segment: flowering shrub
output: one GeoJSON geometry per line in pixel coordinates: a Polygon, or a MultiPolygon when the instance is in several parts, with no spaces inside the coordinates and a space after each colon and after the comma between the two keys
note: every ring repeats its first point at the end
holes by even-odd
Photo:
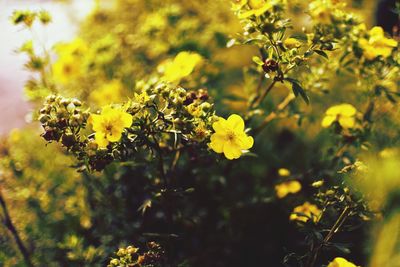
{"type": "MultiPolygon", "coordinates": [[[[98,6],[82,24],[80,36],[68,43],[59,44],[40,53],[35,50],[35,40],[23,44],[19,51],[29,57],[26,67],[35,74],[25,87],[26,94],[37,109],[33,114],[35,121],[30,128],[13,132],[2,146],[0,196],[5,223],[0,240],[0,259],[8,266],[178,266],[322,266],[335,267],[364,266],[397,266],[400,222],[398,208],[399,179],[397,171],[400,122],[397,109],[400,59],[398,37],[385,32],[378,26],[368,28],[362,12],[349,2],[330,0],[297,1],[293,0],[183,1],[162,1],[118,0],[112,8],[98,6]]],[[[45,25],[52,20],[47,12],[15,11],[11,21],[27,29],[37,22],[45,25]]]]}

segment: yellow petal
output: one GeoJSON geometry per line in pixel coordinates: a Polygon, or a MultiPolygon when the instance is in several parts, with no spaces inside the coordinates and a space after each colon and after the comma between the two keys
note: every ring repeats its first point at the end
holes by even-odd
{"type": "Polygon", "coordinates": [[[244,135],[239,136],[237,142],[242,150],[245,149],[249,149],[253,146],[254,142],[254,141],[253,137],[242,134],[244,135]]]}
{"type": "Polygon", "coordinates": [[[355,123],[355,118],[353,117],[344,117],[344,116],[339,118],[339,124],[344,128],[350,128],[354,127],[355,123]]]}
{"type": "Polygon", "coordinates": [[[341,104],[340,107],[340,114],[344,116],[348,116],[350,117],[355,115],[356,114],[356,110],[355,107],[349,104],[341,104]]]}
{"type": "Polygon", "coordinates": [[[230,143],[231,142],[226,142],[224,145],[223,150],[225,157],[230,160],[239,158],[240,157],[242,153],[240,148],[234,144],[230,143]]]}
{"type": "Polygon", "coordinates": [[[213,123],[213,125],[212,126],[215,132],[222,132],[226,131],[226,128],[227,122],[224,118],[220,117],[219,117],[217,121],[213,123]]]}
{"type": "Polygon", "coordinates": [[[341,257],[336,257],[333,261],[329,263],[330,264],[326,267],[357,267],[356,265],[352,263],[341,257]]]}
{"type": "Polygon", "coordinates": [[[297,181],[290,181],[288,185],[288,189],[290,193],[296,193],[300,191],[302,187],[301,188],[301,184],[297,181]]]}
{"type": "Polygon", "coordinates": [[[239,115],[235,114],[231,114],[227,120],[227,121],[231,128],[232,129],[239,132],[243,132],[244,130],[244,122],[242,118],[239,115]]]}
{"type": "Polygon", "coordinates": [[[99,115],[95,114],[91,114],[88,119],[88,122],[91,124],[94,131],[101,131],[102,127],[102,117],[99,115]]]}
{"type": "Polygon", "coordinates": [[[223,152],[223,148],[225,141],[224,136],[220,134],[216,133],[217,134],[213,134],[210,139],[211,141],[210,145],[209,143],[210,148],[214,150],[217,153],[221,153],[223,152]]]}
{"type": "Polygon", "coordinates": [[[336,117],[337,116],[327,115],[329,116],[325,116],[322,121],[321,125],[323,126],[321,127],[327,128],[335,121],[336,117]]]}
{"type": "Polygon", "coordinates": [[[112,133],[107,133],[107,136],[106,137],[108,141],[112,142],[116,142],[120,140],[122,136],[122,131],[121,131],[118,129],[113,128],[111,132],[112,133]]]}
{"type": "Polygon", "coordinates": [[[124,128],[130,127],[132,124],[133,120],[133,116],[130,114],[125,112],[124,111],[121,115],[122,124],[124,128]]]}
{"type": "Polygon", "coordinates": [[[95,141],[98,145],[98,146],[103,148],[107,146],[109,143],[109,142],[106,138],[104,133],[100,132],[96,132],[95,135],[95,141]]]}
{"type": "Polygon", "coordinates": [[[376,36],[381,37],[379,36],[384,36],[384,31],[382,27],[376,26],[372,28],[369,32],[370,35],[376,37],[376,36]]]}

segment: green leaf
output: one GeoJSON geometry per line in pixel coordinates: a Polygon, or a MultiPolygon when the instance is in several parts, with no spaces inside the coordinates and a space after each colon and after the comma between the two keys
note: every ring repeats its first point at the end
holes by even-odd
{"type": "Polygon", "coordinates": [[[306,93],[299,83],[295,82],[292,83],[292,88],[293,92],[297,98],[298,95],[300,95],[304,101],[307,105],[310,103],[309,99],[306,93]]]}
{"type": "Polygon", "coordinates": [[[254,61],[257,65],[261,65],[260,66],[264,64],[263,62],[259,57],[255,56],[253,58],[252,56],[253,63],[254,61]]]}
{"type": "Polygon", "coordinates": [[[320,50],[314,50],[314,52],[323,57],[326,59],[328,59],[328,56],[324,51],[320,50]]]}
{"type": "Polygon", "coordinates": [[[303,41],[307,41],[308,39],[306,34],[302,33],[296,33],[292,35],[289,37],[291,38],[297,39],[303,41]]]}

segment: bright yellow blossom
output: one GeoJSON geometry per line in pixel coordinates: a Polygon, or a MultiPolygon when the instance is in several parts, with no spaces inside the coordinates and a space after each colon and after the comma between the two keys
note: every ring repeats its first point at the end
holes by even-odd
{"type": "Polygon", "coordinates": [[[337,121],[343,128],[350,128],[354,127],[355,123],[355,116],[357,111],[356,110],[352,105],[348,104],[339,104],[341,105],[336,105],[331,107],[326,111],[325,116],[322,121],[322,127],[326,128],[330,126],[333,122],[337,121]]]}
{"type": "Polygon", "coordinates": [[[278,171],[279,176],[281,176],[285,177],[290,175],[291,174],[289,170],[285,168],[280,168],[278,171]]]}
{"type": "Polygon", "coordinates": [[[301,184],[297,181],[293,180],[295,181],[290,181],[284,182],[275,186],[275,188],[276,194],[278,198],[283,198],[289,194],[291,193],[293,194],[299,192],[301,189],[301,184]]]}
{"type": "Polygon", "coordinates": [[[123,130],[128,127],[132,126],[133,117],[128,113],[120,109],[115,109],[107,105],[102,111],[100,115],[96,114],[92,114],[89,118],[89,123],[93,125],[93,129],[95,132],[95,140],[99,147],[105,147],[111,142],[116,142],[121,139],[123,130]]]}
{"type": "Polygon", "coordinates": [[[397,47],[398,44],[396,40],[389,38],[384,37],[384,31],[381,27],[377,26],[372,28],[369,32],[369,39],[361,38],[358,43],[360,47],[363,51],[363,56],[368,60],[372,60],[380,56],[386,58],[391,55],[393,49],[397,47]]]}
{"type": "Polygon", "coordinates": [[[263,0],[250,0],[248,1],[248,5],[250,8],[251,9],[239,14],[239,18],[244,19],[242,18],[247,18],[254,15],[255,16],[260,16],[262,15],[273,7],[273,6],[270,0],[267,1],[263,0]]]}
{"type": "Polygon", "coordinates": [[[283,42],[285,47],[289,49],[298,48],[301,46],[301,42],[298,40],[294,38],[288,38],[283,42]]]}
{"type": "Polygon", "coordinates": [[[305,203],[301,205],[294,208],[293,212],[290,216],[289,219],[299,221],[306,222],[311,218],[313,218],[314,223],[315,222],[319,221],[321,214],[321,210],[315,205],[308,202],[305,202],[305,203]]]}
{"type": "Polygon", "coordinates": [[[243,119],[239,115],[233,114],[226,120],[223,118],[219,118],[218,121],[214,122],[212,126],[215,132],[211,137],[211,143],[208,145],[217,153],[224,153],[225,157],[230,160],[239,158],[244,150],[250,149],[253,145],[254,141],[252,137],[247,135],[245,132],[245,127],[243,119]]]}
{"type": "Polygon", "coordinates": [[[329,263],[330,264],[326,267],[357,267],[356,265],[352,263],[341,257],[336,257],[333,261],[329,263]]]}
{"type": "Polygon", "coordinates": [[[97,89],[96,89],[91,93],[89,97],[93,102],[99,106],[103,106],[112,103],[117,103],[121,101],[122,97],[122,93],[123,87],[122,83],[118,80],[113,80],[111,81],[103,84],[97,89]]]}
{"type": "Polygon", "coordinates": [[[202,61],[202,57],[196,53],[188,52],[184,51],[179,53],[172,61],[165,63],[164,68],[164,72],[163,79],[170,82],[178,83],[183,78],[191,74],[196,66],[202,61]]]}

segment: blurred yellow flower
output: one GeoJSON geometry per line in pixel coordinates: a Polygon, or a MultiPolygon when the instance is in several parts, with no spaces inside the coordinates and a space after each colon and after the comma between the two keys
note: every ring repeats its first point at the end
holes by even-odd
{"type": "Polygon", "coordinates": [[[82,62],[83,64],[83,57],[87,50],[88,49],[86,44],[81,38],[77,38],[69,43],[57,44],[54,48],[58,55],[57,61],[53,64],[52,68],[53,76],[54,80],[62,84],[66,84],[72,81],[83,74],[82,62]]]}
{"type": "Polygon", "coordinates": [[[341,257],[336,257],[333,261],[329,263],[330,264],[326,267],[357,267],[356,265],[352,263],[341,257]]]}
{"type": "Polygon", "coordinates": [[[236,11],[237,10],[241,9],[243,6],[247,4],[248,0],[232,0],[232,10],[236,11]]]}
{"type": "Polygon", "coordinates": [[[239,14],[239,18],[244,19],[242,18],[247,18],[254,15],[255,16],[260,16],[262,15],[273,7],[271,1],[259,0],[249,0],[248,3],[250,10],[248,10],[244,12],[239,14]]]}
{"type": "Polygon", "coordinates": [[[289,49],[298,48],[301,46],[301,42],[298,40],[294,38],[288,38],[283,42],[285,47],[289,49]]]}
{"type": "Polygon", "coordinates": [[[321,214],[321,210],[315,205],[308,202],[305,202],[305,203],[301,205],[294,208],[293,212],[290,216],[289,219],[298,221],[307,222],[311,217],[315,223],[316,222],[319,221],[321,214]]]}
{"type": "Polygon", "coordinates": [[[201,62],[203,58],[199,54],[195,53],[189,52],[184,51],[179,53],[172,61],[165,63],[164,68],[164,74],[162,78],[167,81],[179,83],[181,79],[191,74],[196,66],[201,62]]]}
{"type": "Polygon", "coordinates": [[[315,0],[317,1],[312,1],[309,5],[309,14],[315,21],[315,22],[323,24],[328,24],[332,22],[332,17],[336,9],[345,7],[346,5],[347,4],[342,1],[334,0],[315,0]]]}
{"type": "Polygon", "coordinates": [[[346,128],[350,128],[354,127],[355,123],[355,117],[357,110],[352,105],[348,104],[339,104],[341,105],[336,105],[331,107],[326,111],[325,116],[322,121],[322,127],[326,128],[332,125],[333,122],[337,121],[340,125],[341,127],[346,128]]]}
{"type": "Polygon", "coordinates": [[[55,81],[62,84],[66,84],[77,78],[82,75],[82,67],[80,62],[75,57],[68,55],[66,56],[61,57],[53,64],[52,69],[53,77],[55,81]]]}
{"type": "Polygon", "coordinates": [[[253,145],[254,141],[252,137],[247,135],[245,132],[245,127],[243,119],[239,115],[233,114],[226,120],[223,118],[219,118],[218,121],[214,122],[212,126],[215,132],[211,137],[211,141],[209,145],[216,153],[224,153],[225,157],[230,160],[239,158],[244,150],[250,149],[253,145]]]}
{"type": "Polygon", "coordinates": [[[95,140],[99,147],[105,147],[111,142],[116,142],[121,139],[123,130],[128,127],[132,125],[133,117],[128,113],[120,109],[115,109],[109,106],[102,109],[101,115],[95,114],[91,114],[89,118],[89,123],[93,125],[93,129],[95,132],[95,140]]]}
{"type": "Polygon", "coordinates": [[[290,175],[291,174],[289,170],[285,168],[280,168],[278,171],[279,176],[281,176],[285,177],[290,175]]]}
{"type": "Polygon", "coordinates": [[[300,183],[297,181],[288,181],[283,183],[282,183],[275,186],[275,188],[276,194],[278,198],[283,198],[289,194],[291,193],[293,194],[299,192],[301,189],[302,188],[300,183]]]}
{"type": "Polygon", "coordinates": [[[100,106],[104,106],[109,104],[116,103],[120,102],[122,98],[123,85],[122,84],[119,80],[112,80],[112,81],[102,84],[99,88],[92,91],[89,97],[91,101],[93,101],[96,105],[100,106]]]}
{"type": "Polygon", "coordinates": [[[72,41],[68,43],[61,43],[57,44],[54,48],[58,55],[62,56],[64,55],[81,56],[85,54],[87,52],[88,48],[87,44],[82,39],[78,38],[77,38],[72,41]]]}
{"type": "Polygon", "coordinates": [[[361,38],[358,43],[360,47],[363,51],[363,56],[368,60],[372,60],[380,56],[386,58],[391,55],[393,49],[397,47],[398,44],[396,40],[389,38],[384,37],[384,30],[378,26],[374,26],[369,32],[369,39],[361,38]]]}

